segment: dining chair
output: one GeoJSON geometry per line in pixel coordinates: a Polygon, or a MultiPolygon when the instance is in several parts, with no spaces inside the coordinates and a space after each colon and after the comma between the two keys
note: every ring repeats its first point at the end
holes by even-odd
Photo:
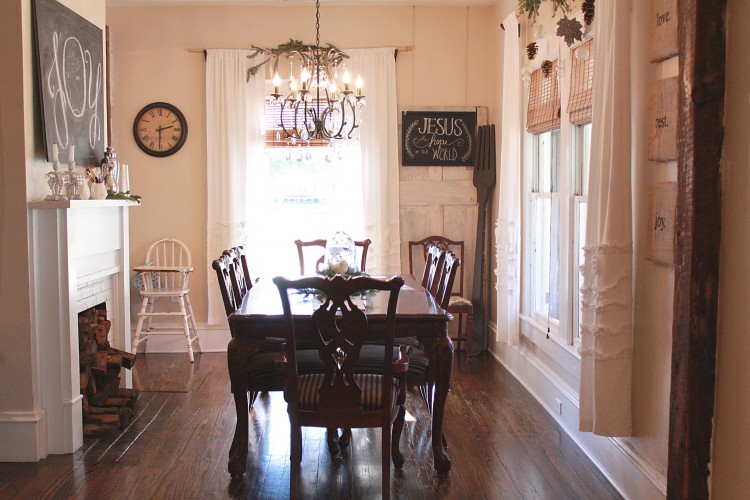
{"type": "Polygon", "coordinates": [[[382,496],[388,498],[390,494],[390,461],[399,470],[405,461],[398,446],[404,422],[405,378],[408,367],[408,357],[404,348],[398,360],[393,360],[395,316],[399,292],[404,283],[403,278],[394,277],[386,281],[365,277],[345,279],[340,275],[332,278],[312,277],[291,280],[281,277],[273,278],[280,294],[284,316],[287,341],[284,360],[279,363],[286,375],[285,396],[288,406],[291,435],[291,448],[290,459],[293,464],[300,464],[302,459],[302,426],[333,428],[382,428],[382,496]],[[292,315],[289,292],[315,289],[323,294],[322,304],[310,316],[315,332],[313,336],[318,354],[324,365],[324,373],[305,375],[299,373],[296,345],[295,319],[292,315]],[[377,290],[388,293],[388,304],[384,331],[372,332],[368,327],[367,314],[355,296],[367,290],[377,290]],[[364,374],[355,372],[355,364],[367,338],[376,335],[385,339],[385,349],[381,349],[384,370],[382,374],[364,374]]]}
{"type": "MultiPolygon", "coordinates": [[[[327,239],[320,239],[308,241],[303,241],[298,239],[294,242],[297,247],[299,262],[300,274],[305,276],[305,248],[318,247],[323,249],[323,253],[315,262],[315,268],[316,272],[320,271],[324,263],[325,255],[325,251],[327,243],[327,239]]],[[[364,273],[366,272],[367,255],[370,244],[372,243],[370,239],[366,239],[361,241],[354,241],[355,247],[359,249],[360,257],[359,270],[364,273]]]]}
{"type": "Polygon", "coordinates": [[[150,246],[146,255],[146,265],[136,268],[137,276],[136,282],[142,300],[131,352],[136,353],[139,343],[146,340],[153,335],[174,335],[181,334],[185,336],[190,363],[194,362],[192,342],[196,342],[201,350],[201,346],[196,322],[189,294],[189,277],[193,270],[190,250],[182,241],[171,238],[166,238],[157,241],[150,246]],[[170,318],[177,317],[181,320],[179,329],[172,325],[151,325],[154,317],[161,318],[170,318]],[[178,302],[177,310],[155,311],[155,304],[160,299],[170,299],[164,302],[178,302]]]}
{"type": "MultiPolygon", "coordinates": [[[[472,355],[472,339],[473,305],[470,299],[464,298],[464,270],[461,266],[458,276],[458,281],[451,294],[447,307],[444,307],[448,312],[458,316],[456,337],[451,337],[457,344],[456,352],[460,352],[461,342],[465,341],[467,355],[472,355]],[[465,314],[466,318],[465,329],[463,318],[465,314]]],[[[418,241],[409,241],[409,270],[412,275],[415,271],[415,267],[420,261],[415,259],[415,254],[421,254],[425,262],[423,277],[423,285],[435,295],[434,287],[426,285],[424,280],[426,272],[430,267],[432,255],[428,251],[435,248],[454,251],[459,259],[464,263],[464,242],[452,240],[443,236],[433,235],[418,241]]]]}

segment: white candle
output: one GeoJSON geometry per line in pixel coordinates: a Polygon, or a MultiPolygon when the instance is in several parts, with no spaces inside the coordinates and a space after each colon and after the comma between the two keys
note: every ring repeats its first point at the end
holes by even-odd
{"type": "Polygon", "coordinates": [[[119,191],[123,193],[127,193],[130,191],[129,182],[129,169],[128,164],[122,164],[121,167],[119,183],[119,191]]]}
{"type": "Polygon", "coordinates": [[[68,161],[74,161],[74,155],[75,147],[74,145],[70,145],[68,151],[68,161]]]}
{"type": "Polygon", "coordinates": [[[58,161],[58,146],[55,142],[52,147],[52,161],[58,161]]]}

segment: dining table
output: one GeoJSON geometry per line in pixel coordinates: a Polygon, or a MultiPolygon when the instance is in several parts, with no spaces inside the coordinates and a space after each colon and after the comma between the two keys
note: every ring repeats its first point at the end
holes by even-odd
{"type": "MultiPolygon", "coordinates": [[[[227,350],[228,367],[237,418],[233,440],[230,448],[228,470],[233,478],[241,477],[246,469],[248,446],[248,432],[249,418],[247,376],[248,362],[267,338],[286,338],[284,318],[280,296],[276,287],[270,279],[260,279],[245,295],[239,308],[228,317],[231,335],[227,350]]],[[[430,378],[434,383],[434,394],[431,411],[431,430],[434,468],[439,475],[447,474],[452,466],[444,447],[442,428],[446,399],[449,392],[453,355],[453,346],[448,334],[448,323],[452,318],[451,314],[439,307],[430,293],[412,275],[403,275],[405,282],[399,294],[395,322],[395,338],[417,337],[429,360],[430,378]]],[[[294,294],[290,299],[295,325],[295,334],[298,339],[311,339],[316,332],[311,315],[321,303],[313,294],[294,294]]],[[[360,302],[368,317],[369,333],[377,338],[385,326],[388,295],[378,292],[369,292],[360,302]]]]}

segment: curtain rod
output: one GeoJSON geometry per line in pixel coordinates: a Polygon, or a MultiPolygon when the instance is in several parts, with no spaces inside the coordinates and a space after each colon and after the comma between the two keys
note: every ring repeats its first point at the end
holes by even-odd
{"type": "MultiPolygon", "coordinates": [[[[413,52],[413,46],[401,46],[399,47],[395,47],[396,55],[400,52],[413,52]]],[[[206,57],[208,49],[193,48],[189,48],[186,50],[190,53],[198,53],[202,54],[206,57]]],[[[215,48],[212,50],[223,50],[225,49],[219,48],[215,48]]]]}

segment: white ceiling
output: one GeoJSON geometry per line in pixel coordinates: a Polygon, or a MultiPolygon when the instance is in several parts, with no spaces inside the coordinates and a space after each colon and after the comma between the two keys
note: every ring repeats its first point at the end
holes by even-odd
{"type": "MultiPolygon", "coordinates": [[[[105,0],[108,6],[163,5],[274,5],[301,5],[305,4],[314,5],[314,0],[105,0]]],[[[321,4],[326,5],[446,5],[492,5],[496,0],[321,0],[321,4]]]]}

